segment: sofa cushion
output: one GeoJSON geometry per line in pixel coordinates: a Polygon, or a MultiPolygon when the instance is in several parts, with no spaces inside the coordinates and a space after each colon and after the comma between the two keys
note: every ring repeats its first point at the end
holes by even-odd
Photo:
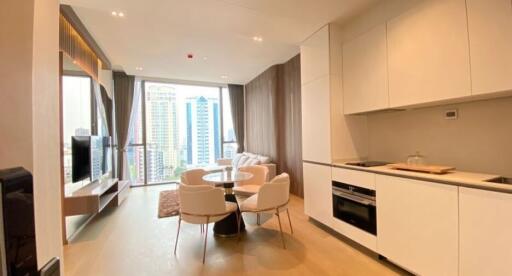
{"type": "Polygon", "coordinates": [[[240,158],[244,155],[240,153],[237,153],[234,157],[232,161],[232,167],[236,168],[239,166],[237,166],[240,160],[240,158]]]}
{"type": "Polygon", "coordinates": [[[260,163],[261,162],[257,159],[253,158],[249,158],[241,165],[239,166],[241,167],[246,166],[259,165],[260,163]]]}

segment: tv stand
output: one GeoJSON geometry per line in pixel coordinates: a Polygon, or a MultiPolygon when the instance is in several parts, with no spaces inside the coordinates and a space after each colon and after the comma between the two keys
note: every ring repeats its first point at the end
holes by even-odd
{"type": "Polygon", "coordinates": [[[69,216],[89,214],[97,214],[107,207],[120,205],[127,196],[129,191],[129,181],[120,181],[116,178],[108,179],[93,182],[77,190],[70,194],[65,195],[64,200],[64,211],[63,209],[64,216],[69,216]]]}

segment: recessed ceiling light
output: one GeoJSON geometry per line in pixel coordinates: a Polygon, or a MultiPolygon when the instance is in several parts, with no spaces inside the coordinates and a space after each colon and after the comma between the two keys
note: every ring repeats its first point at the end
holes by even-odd
{"type": "Polygon", "coordinates": [[[135,69],[138,71],[142,71],[144,69],[141,67],[136,67],[135,69]]]}
{"type": "Polygon", "coordinates": [[[222,75],[221,77],[222,79],[226,79],[229,78],[225,75],[222,75]]]}
{"type": "Polygon", "coordinates": [[[252,39],[257,42],[262,42],[263,40],[264,39],[260,36],[253,36],[253,38],[252,39]]]}
{"type": "Polygon", "coordinates": [[[124,12],[120,11],[112,11],[111,14],[112,16],[117,17],[125,17],[125,16],[124,12]]]}
{"type": "Polygon", "coordinates": [[[203,57],[203,60],[207,60],[209,58],[207,57],[203,57]]]}

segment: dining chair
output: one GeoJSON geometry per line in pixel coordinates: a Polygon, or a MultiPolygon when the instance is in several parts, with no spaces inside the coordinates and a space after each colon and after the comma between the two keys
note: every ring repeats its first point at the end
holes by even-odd
{"type": "Polygon", "coordinates": [[[181,221],[193,224],[206,225],[203,254],[203,265],[205,262],[205,256],[207,243],[208,229],[208,224],[222,220],[233,212],[237,215],[237,220],[239,224],[237,209],[237,204],[232,202],[225,201],[224,192],[222,189],[213,187],[209,185],[188,185],[187,184],[179,186],[180,205],[180,212],[178,224],[178,229],[175,243],[174,254],[176,254],[178,240],[180,231],[181,221]]]}
{"type": "Polygon", "coordinates": [[[203,169],[191,169],[186,171],[181,174],[181,183],[183,183],[189,185],[207,185],[207,183],[202,179],[205,174],[206,176],[207,172],[203,169]]]}
{"type": "MultiPolygon", "coordinates": [[[[290,179],[288,174],[282,173],[269,182],[262,185],[257,193],[240,204],[240,213],[254,213],[258,214],[263,213],[275,214],[278,219],[280,232],[283,245],[283,248],[286,248],[280,217],[280,213],[286,211],[289,222],[291,234],[293,234],[293,230],[289,213],[288,208],[289,197],[290,179]]],[[[237,218],[240,220],[241,216],[237,218]]]]}
{"type": "Polygon", "coordinates": [[[251,196],[257,193],[262,185],[266,182],[267,177],[269,170],[267,167],[259,165],[254,165],[250,166],[246,166],[239,168],[239,172],[245,172],[249,173],[253,175],[250,179],[243,181],[237,182],[235,187],[233,189],[235,195],[247,196],[251,196]]]}

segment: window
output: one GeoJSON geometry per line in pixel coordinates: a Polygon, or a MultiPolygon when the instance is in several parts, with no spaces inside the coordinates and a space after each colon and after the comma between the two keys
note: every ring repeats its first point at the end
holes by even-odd
{"type": "Polygon", "coordinates": [[[191,168],[212,165],[219,159],[223,157],[231,157],[237,148],[233,130],[229,100],[227,90],[221,87],[209,86],[186,85],[146,81],[139,101],[135,103],[136,114],[129,138],[128,165],[132,179],[138,184],[148,184],[165,183],[177,181],[184,170],[191,168]],[[229,136],[229,140],[224,139],[229,136]]]}
{"type": "Polygon", "coordinates": [[[91,79],[90,77],[80,76],[63,76],[62,85],[63,124],[64,158],[64,174],[65,184],[72,183],[72,161],[71,140],[72,136],[86,136],[91,135],[92,110],[91,101],[92,103],[91,79]]]}

